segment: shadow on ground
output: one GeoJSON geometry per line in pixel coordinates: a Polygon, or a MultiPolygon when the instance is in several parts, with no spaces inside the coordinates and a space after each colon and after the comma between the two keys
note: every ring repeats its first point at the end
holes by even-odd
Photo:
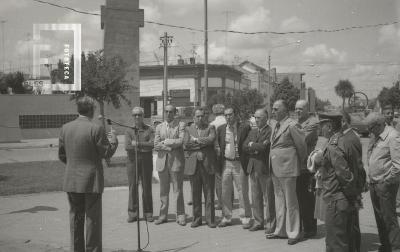
{"type": "Polygon", "coordinates": [[[9,212],[8,214],[25,213],[37,213],[41,211],[57,211],[58,209],[58,208],[46,206],[36,206],[31,208],[15,211],[9,212]]]}
{"type": "MultiPolygon", "coordinates": [[[[195,242],[191,244],[189,244],[189,245],[176,248],[165,249],[163,250],[153,251],[156,252],[177,252],[182,251],[191,247],[199,243],[200,242],[195,242]]],[[[111,251],[114,252],[134,252],[137,250],[114,250],[116,251],[111,251]]],[[[142,250],[142,252],[146,252],[146,250],[142,250]]]]}

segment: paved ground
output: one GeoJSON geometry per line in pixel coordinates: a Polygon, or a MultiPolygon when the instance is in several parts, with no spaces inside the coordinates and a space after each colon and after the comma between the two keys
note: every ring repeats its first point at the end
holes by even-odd
{"type": "MultiPolygon", "coordinates": [[[[36,252],[47,251],[51,252],[68,251],[69,241],[68,205],[65,192],[53,192],[24,195],[19,195],[0,197],[0,252],[36,252]]],[[[195,229],[190,228],[190,223],[185,227],[180,227],[174,222],[172,213],[170,222],[159,226],[149,223],[150,244],[144,251],[270,251],[291,251],[295,252],[308,251],[314,252],[324,251],[324,223],[319,223],[317,237],[300,243],[294,246],[288,246],[286,240],[266,240],[262,231],[254,232],[243,230],[239,224],[238,215],[238,210],[234,210],[234,216],[237,225],[221,229],[209,229],[206,225],[195,229]]],[[[103,241],[104,251],[134,251],[137,247],[137,234],[136,223],[131,224],[125,223],[126,217],[127,197],[128,191],[126,187],[106,188],[103,197],[103,241]]],[[[0,163],[35,161],[57,160],[57,139],[36,140],[12,144],[0,144],[0,163]]],[[[378,243],[377,230],[368,193],[364,197],[365,208],[360,212],[360,218],[363,244],[362,251],[377,251],[378,243]]],[[[159,184],[153,184],[153,192],[154,212],[157,216],[159,205],[159,184]]],[[[146,225],[141,221],[142,247],[147,243],[146,225]]],[[[186,181],[184,185],[185,198],[188,199],[189,185],[186,181]]],[[[121,145],[116,155],[124,156],[125,154],[121,145]]],[[[186,205],[186,212],[190,218],[192,209],[186,205]]],[[[366,146],[367,140],[363,139],[363,146],[366,146]]],[[[174,207],[171,203],[171,214],[174,207]]],[[[221,214],[218,210],[217,217],[221,214]]]]}
{"type": "MultiPolygon", "coordinates": [[[[69,241],[68,206],[65,192],[54,192],[26,195],[18,195],[6,197],[0,197],[0,251],[68,251],[69,241]]],[[[241,228],[238,219],[234,222],[238,224],[225,228],[209,229],[206,225],[195,229],[191,228],[189,223],[186,227],[178,226],[174,221],[174,217],[171,213],[169,223],[157,226],[152,223],[148,224],[150,243],[145,251],[265,251],[291,251],[295,252],[306,251],[324,251],[324,227],[321,222],[318,227],[319,231],[316,238],[302,242],[294,246],[288,246],[286,240],[266,240],[262,231],[250,232],[241,228]]],[[[110,188],[105,191],[103,198],[103,245],[105,251],[132,250],[137,248],[137,228],[136,223],[131,224],[125,223],[128,188],[110,188]]],[[[360,212],[363,244],[363,251],[376,251],[378,238],[370,202],[366,196],[365,209],[360,212]]],[[[154,184],[153,190],[155,213],[157,213],[160,205],[158,196],[159,188],[158,184],[154,184]]],[[[147,243],[146,225],[141,221],[142,246],[147,243]]],[[[189,190],[189,184],[185,182],[185,195],[187,199],[189,190]]],[[[186,213],[191,217],[191,209],[186,205],[186,213]]],[[[234,210],[234,217],[238,218],[238,210],[234,210]]],[[[220,216],[220,210],[216,214],[220,216]]]]}

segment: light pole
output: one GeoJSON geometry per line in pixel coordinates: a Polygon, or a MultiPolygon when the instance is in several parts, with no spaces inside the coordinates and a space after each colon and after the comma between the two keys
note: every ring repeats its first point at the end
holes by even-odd
{"type": "Polygon", "coordinates": [[[204,0],[204,95],[203,100],[201,105],[205,106],[207,104],[208,94],[208,13],[207,0],[204,0]]]}
{"type": "Polygon", "coordinates": [[[268,52],[268,87],[270,87],[271,81],[271,54],[272,50],[276,48],[285,47],[290,45],[297,44],[297,45],[301,43],[302,42],[301,40],[297,40],[297,41],[292,42],[280,45],[275,46],[270,48],[268,52]]]}
{"type": "Polygon", "coordinates": [[[5,68],[5,39],[4,24],[8,21],[6,20],[1,20],[0,23],[1,21],[2,35],[2,71],[4,74],[5,68]]]}

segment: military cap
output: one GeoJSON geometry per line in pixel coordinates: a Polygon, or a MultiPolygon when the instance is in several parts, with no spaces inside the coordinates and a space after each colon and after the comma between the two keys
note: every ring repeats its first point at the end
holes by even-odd
{"type": "Polygon", "coordinates": [[[337,112],[334,112],[330,113],[322,113],[318,114],[319,122],[320,123],[326,122],[328,121],[337,122],[341,122],[342,116],[342,114],[337,112]]]}

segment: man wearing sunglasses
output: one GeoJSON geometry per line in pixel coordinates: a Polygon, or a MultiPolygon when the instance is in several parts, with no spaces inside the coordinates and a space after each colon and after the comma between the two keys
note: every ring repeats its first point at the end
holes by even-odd
{"type": "Polygon", "coordinates": [[[148,222],[153,222],[152,182],[153,160],[152,151],[154,144],[154,132],[153,128],[143,122],[144,109],[140,107],[135,107],[132,111],[133,120],[134,122],[133,127],[125,132],[125,148],[127,152],[127,171],[129,187],[128,214],[127,222],[130,223],[138,220],[137,187],[137,183],[141,178],[142,184],[142,194],[144,215],[148,222]],[[136,160],[135,149],[137,149],[137,162],[138,166],[136,169],[136,160]],[[138,173],[138,181],[136,181],[136,170],[138,173]]]}
{"type": "Polygon", "coordinates": [[[174,202],[176,202],[176,220],[179,225],[185,226],[186,224],[183,193],[183,172],[185,164],[185,159],[183,149],[183,141],[185,133],[185,123],[179,121],[176,117],[176,107],[170,104],[165,107],[165,115],[166,121],[160,124],[156,127],[154,143],[154,149],[157,153],[156,168],[159,173],[160,183],[160,197],[161,203],[159,219],[154,223],[157,225],[168,222],[167,218],[168,214],[170,182],[173,186],[173,194],[174,202]]]}

